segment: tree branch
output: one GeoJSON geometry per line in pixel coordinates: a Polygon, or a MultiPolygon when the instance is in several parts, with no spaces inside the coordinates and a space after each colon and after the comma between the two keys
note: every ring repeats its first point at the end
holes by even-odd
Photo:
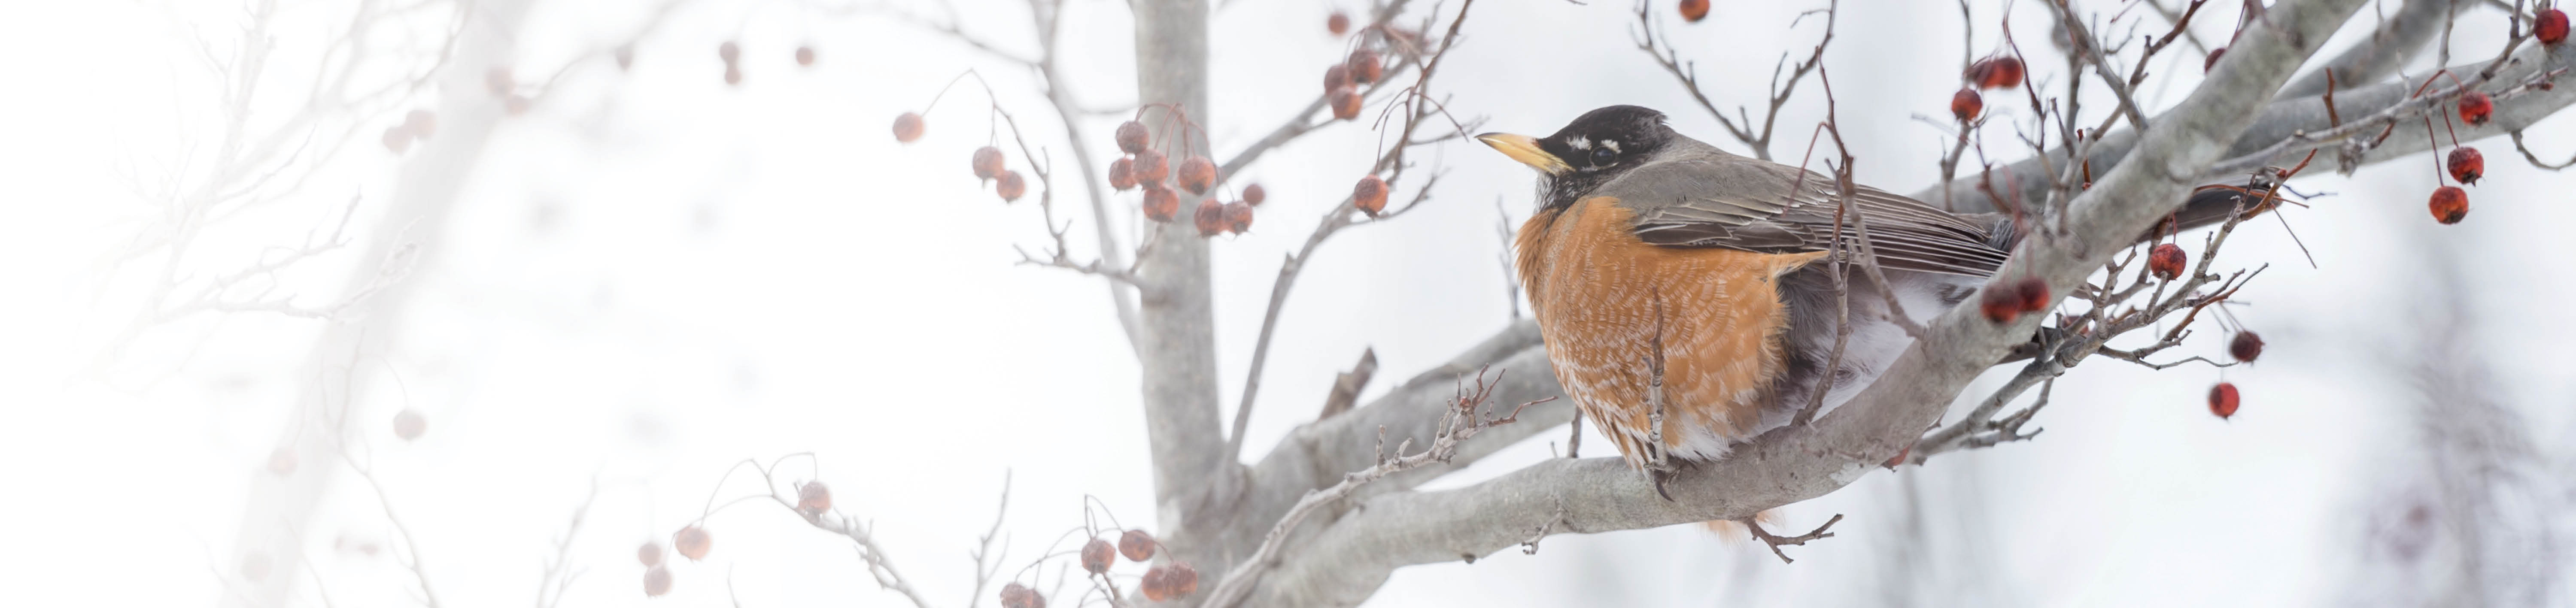
{"type": "Polygon", "coordinates": [[[2454,13],[2473,4],[2456,0],[2406,0],[2394,16],[2381,16],[2370,38],[2326,62],[2286,86],[2280,94],[2284,99],[2323,95],[2330,84],[2327,73],[2331,69],[2336,89],[2341,90],[2365,86],[2395,75],[2437,36],[2446,22],[2444,11],[2447,7],[2454,13]]]}
{"type": "MultiPolygon", "coordinates": [[[[1546,526],[1580,533],[1634,529],[1717,519],[1741,519],[1767,509],[1821,495],[1846,485],[1910,444],[1968,383],[2035,330],[2043,315],[2027,315],[2010,325],[1988,322],[1969,306],[1943,313],[1876,383],[1809,426],[1782,427],[1740,445],[1725,459],[1685,469],[1667,486],[1674,498],[1666,501],[1619,459],[1549,459],[1484,483],[1443,491],[1390,493],[1364,499],[1357,509],[1307,538],[1253,596],[1260,605],[1354,605],[1369,594],[1397,567],[1479,556],[1526,542],[1526,531],[1546,526]]],[[[2229,53],[2233,58],[2148,130],[2134,158],[2112,170],[2069,205],[2063,235],[2031,238],[1999,274],[2042,278],[2058,293],[2077,284],[2183,200],[2195,177],[2216,161],[2302,61],[2357,9],[2362,0],[2287,0],[2270,9],[2268,27],[2250,28],[2229,53]]]]}

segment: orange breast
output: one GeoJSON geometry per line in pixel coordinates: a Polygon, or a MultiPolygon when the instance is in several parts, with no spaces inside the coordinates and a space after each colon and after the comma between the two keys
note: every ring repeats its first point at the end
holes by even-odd
{"type": "Polygon", "coordinates": [[[1648,360],[1659,332],[1665,368],[1665,446],[1674,457],[1689,460],[1715,460],[1752,429],[1771,400],[1768,386],[1780,372],[1779,337],[1788,320],[1777,291],[1777,276],[1823,256],[1823,252],[1780,255],[1711,248],[1660,247],[1640,242],[1631,231],[1633,214],[1605,196],[1582,200],[1557,214],[1543,212],[1526,223],[1516,238],[1517,263],[1558,378],[1582,412],[1615,441],[1632,466],[1643,465],[1649,433],[1648,360]]]}

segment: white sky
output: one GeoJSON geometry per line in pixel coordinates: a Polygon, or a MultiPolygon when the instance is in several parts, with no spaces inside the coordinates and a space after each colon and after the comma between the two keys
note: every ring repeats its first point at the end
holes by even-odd
{"type": "MultiPolygon", "coordinates": [[[[587,569],[565,606],[645,606],[632,548],[697,513],[727,465],[811,450],[844,509],[874,519],[896,564],[933,599],[961,604],[970,582],[966,556],[1009,471],[1011,571],[1080,519],[1086,493],[1135,526],[1153,519],[1134,367],[1094,279],[1019,265],[1012,248],[1045,244],[1036,209],[979,192],[964,159],[986,136],[972,91],[951,92],[918,144],[893,143],[885,127],[965,67],[981,67],[1039,146],[1067,145],[1026,77],[917,29],[870,17],[823,17],[794,3],[692,1],[639,49],[632,74],[588,70],[563,95],[500,127],[420,273],[395,347],[364,355],[366,433],[395,507],[411,527],[442,600],[455,606],[528,603],[551,544],[594,478],[600,494],[572,554],[587,569]],[[405,406],[427,413],[428,435],[403,445],[383,423],[405,406]],[[713,47],[740,39],[748,80],[725,87],[713,47]],[[810,41],[820,64],[799,70],[788,50],[810,41]]],[[[2271,341],[2260,367],[2149,371],[2099,359],[2060,382],[2037,441],[1948,457],[1784,509],[1788,528],[1846,513],[1840,536],[1792,550],[1796,565],[1690,527],[1549,538],[1538,553],[1401,570],[1372,605],[1882,605],[1893,594],[1931,605],[2309,605],[2339,602],[2388,452],[2411,446],[2407,352],[2425,271],[2410,251],[2436,239],[2478,263],[2469,276],[2481,354],[2550,457],[2566,458],[2571,329],[2562,320],[2576,246],[2562,236],[2576,177],[2530,168],[2502,138],[2482,142],[2490,174],[2466,223],[2426,230],[2424,156],[2299,185],[2336,194],[2285,213],[2319,268],[2269,219],[2242,228],[2222,264],[2273,264],[2232,312],[2271,341]],[[2221,376],[2245,388],[2245,411],[2224,423],[2207,415],[2200,397],[2221,376]],[[1923,502],[1924,542],[1900,554],[1907,477],[1923,502]]],[[[292,401],[319,322],[253,313],[199,316],[151,329],[120,357],[100,355],[129,324],[149,275],[109,265],[159,208],[143,195],[209,141],[218,100],[188,32],[229,40],[242,22],[229,3],[80,2],[0,5],[0,66],[20,85],[0,100],[0,276],[15,296],[0,301],[0,520],[14,523],[0,597],[21,605],[186,605],[216,600],[242,510],[292,401]]],[[[1373,346],[1383,365],[1375,393],[1471,344],[1506,323],[1495,201],[1516,220],[1529,209],[1527,172],[1470,142],[1426,151],[1448,173],[1430,206],[1389,225],[1351,229],[1323,247],[1290,300],[1246,443],[1255,456],[1316,410],[1336,369],[1373,346]]],[[[1618,102],[1661,107],[1682,131],[1739,150],[1629,41],[1624,3],[1491,2],[1478,6],[1441,80],[1452,111],[1502,131],[1549,132],[1582,110],[1618,102]]],[[[1909,116],[1944,115],[1959,51],[1957,8],[1943,3],[1852,3],[1828,60],[1863,181],[1905,192],[1933,180],[1939,133],[1909,116]]],[[[1276,265],[1365,166],[1378,134],[1344,123],[1277,150],[1235,183],[1261,182],[1271,193],[1251,233],[1215,243],[1222,402],[1230,413],[1276,265]]],[[[845,545],[755,504],[716,516],[711,560],[679,566],[672,605],[723,605],[726,577],[745,606],[901,605],[868,582],[845,545]]],[[[1216,16],[1211,134],[1229,154],[1300,108],[1342,44],[1322,31],[1322,3],[1239,0],[1216,16]]],[[[372,143],[382,116],[304,191],[234,220],[183,266],[237,268],[264,246],[292,243],[355,194],[369,222],[403,160],[372,143]]],[[[1723,104],[1754,103],[1777,53],[1811,45],[1816,25],[1783,28],[1803,5],[1725,6],[1709,22],[1671,28],[1723,104]]],[[[331,599],[353,605],[407,602],[409,578],[386,559],[331,553],[332,538],[384,541],[389,528],[362,486],[344,474],[306,534],[331,599]]],[[[1133,102],[1124,7],[1086,0],[1070,9],[1070,90],[1096,108],[1133,102]]],[[[544,0],[522,35],[521,71],[540,74],[631,29],[640,3],[544,0]]],[[[1019,2],[961,2],[979,36],[1026,39],[1019,2]]],[[[1546,457],[1563,433],[1551,430],[1439,485],[1462,484],[1546,457]]],[[[1779,152],[1793,155],[1824,108],[1820,95],[1802,94],[1780,120],[1779,152]]],[[[345,255],[287,285],[328,302],[353,261],[345,255]]],[[[2576,121],[2555,117],[2530,132],[2544,155],[2576,148],[2576,121]]],[[[2463,19],[2460,56],[2491,53],[2498,14],[2463,19]]],[[[304,62],[329,18],[282,32],[281,63],[304,62]]],[[[1064,209],[1080,209],[1070,155],[1058,151],[1064,209]]],[[[1979,3],[1978,52],[1995,48],[1992,3],[1979,3]]],[[[2179,351],[2218,356],[2225,335],[2211,328],[2179,351]]],[[[1109,119],[1080,144],[1107,155],[1109,119]]],[[[1076,249],[1089,252],[1089,219],[1077,213],[1076,249]]],[[[2188,89],[2149,89],[2159,107],[2188,89]]],[[[2232,18],[2198,30],[2220,40],[2232,18]]]]}

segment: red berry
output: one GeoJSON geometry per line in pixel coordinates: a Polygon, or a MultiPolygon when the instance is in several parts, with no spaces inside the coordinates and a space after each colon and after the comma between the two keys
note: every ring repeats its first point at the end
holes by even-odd
{"type": "Polygon", "coordinates": [[[2243,362],[2253,362],[2259,357],[2265,345],[2264,341],[2253,331],[2241,331],[2232,338],[2229,347],[2230,354],[2236,359],[2243,362]]]}
{"type": "Polygon", "coordinates": [[[1205,199],[1200,202],[1193,216],[1194,224],[1202,237],[1209,237],[1226,231],[1230,226],[1230,222],[1224,209],[1223,204],[1214,199],[1205,199]]]}
{"type": "Polygon", "coordinates": [[[1327,19],[1327,29],[1332,35],[1339,36],[1348,32],[1350,25],[1350,19],[1346,14],[1340,11],[1335,11],[1327,19]]]}
{"type": "Polygon", "coordinates": [[[399,125],[386,128],[383,132],[381,138],[382,143],[387,149],[396,154],[401,154],[406,152],[412,140],[411,134],[399,125]]]}
{"type": "Polygon", "coordinates": [[[434,112],[424,109],[414,109],[407,113],[402,128],[410,133],[415,139],[427,139],[434,135],[437,128],[437,120],[434,112]]]}
{"type": "Polygon", "coordinates": [[[1093,538],[1083,545],[1079,553],[1080,563],[1085,570],[1093,574],[1103,574],[1114,564],[1115,551],[1109,542],[1097,538],[1093,538]]]}
{"type": "Polygon", "coordinates": [[[794,52],[795,61],[801,66],[811,66],[815,63],[816,57],[816,52],[811,46],[799,46],[794,52]]]}
{"type": "Polygon", "coordinates": [[[1260,184],[1253,184],[1245,187],[1241,194],[1242,200],[1250,205],[1257,206],[1263,203],[1266,199],[1266,191],[1260,184]]]}
{"type": "Polygon", "coordinates": [[[1136,154],[1136,161],[1131,171],[1138,183],[1152,185],[1161,184],[1169,175],[1170,169],[1166,156],[1149,148],[1136,154]]]}
{"type": "Polygon", "coordinates": [[[1005,585],[998,594],[1002,608],[1042,608],[1045,604],[1044,597],[1032,589],[1018,582],[1013,582],[1005,585]]]}
{"type": "Polygon", "coordinates": [[[719,55],[721,60],[728,64],[733,64],[738,62],[740,51],[738,44],[733,41],[725,41],[719,45],[719,55]]]}
{"type": "Polygon", "coordinates": [[[1146,126],[1136,121],[1127,121],[1118,126],[1115,131],[1114,138],[1119,148],[1124,152],[1130,154],[1136,154],[1145,151],[1149,145],[1150,134],[1146,126]]]}
{"type": "Polygon", "coordinates": [[[1167,581],[1169,571],[1160,565],[1148,569],[1139,582],[1139,591],[1150,601],[1159,602],[1167,600],[1172,597],[1170,585],[1167,581]]]}
{"type": "Polygon", "coordinates": [[[1182,162],[1178,169],[1177,182],[1184,188],[1195,194],[1205,194],[1217,179],[1217,168],[1209,158],[1201,155],[1193,155],[1182,162]]]}
{"type": "Polygon", "coordinates": [[[1226,219],[1229,224],[1228,230],[1236,234],[1247,232],[1253,219],[1254,213],[1251,205],[1243,200],[1224,205],[1226,219]]]}
{"type": "Polygon", "coordinates": [[[809,515],[818,515],[831,509],[832,499],[829,489],[820,481],[810,481],[799,486],[798,499],[796,510],[809,515]]]}
{"type": "Polygon", "coordinates": [[[2463,190],[2455,186],[2444,186],[2437,189],[2430,198],[2429,210],[2440,224],[2454,224],[2462,220],[2468,211],[2468,200],[2463,190]]]}
{"type": "Polygon", "coordinates": [[[1347,64],[1336,64],[1327,68],[1324,78],[1323,90],[1329,94],[1340,89],[1354,87],[1354,81],[1347,64]]]}
{"type": "Polygon", "coordinates": [[[1330,101],[1335,117],[1342,120],[1352,120],[1358,117],[1363,107],[1363,99],[1353,87],[1346,86],[1332,91],[1330,101]]]}
{"type": "Polygon", "coordinates": [[[487,70],[485,83],[489,92],[496,97],[508,97],[515,88],[515,83],[510,67],[494,67],[487,70]]]}
{"type": "Polygon", "coordinates": [[[630,69],[633,62],[634,52],[632,45],[621,45],[615,49],[613,54],[615,62],[621,71],[630,69]]]}
{"type": "Polygon", "coordinates": [[[2017,286],[2000,284],[1989,284],[1984,290],[1980,302],[1980,311],[1990,321],[1997,324],[2011,323],[2019,317],[2022,311],[2022,296],[2017,286]]]}
{"type": "Polygon", "coordinates": [[[2231,418],[2238,409],[2240,398],[2238,389],[2232,383],[2220,382],[2211,389],[2208,398],[2208,404],[2212,413],[2223,419],[2231,418]]]}
{"type": "Polygon", "coordinates": [[[1122,533],[1118,542],[1120,553],[1132,561],[1141,562],[1148,560],[1154,555],[1157,544],[1153,537],[1148,533],[1140,529],[1130,529],[1122,533]]]}
{"type": "Polygon", "coordinates": [[[1955,118],[1960,121],[1965,122],[1975,119],[1982,111],[1982,100],[1979,94],[1973,89],[1963,89],[1954,94],[1951,104],[1951,110],[1955,118]]]}
{"type": "Polygon", "coordinates": [[[693,525],[684,528],[674,534],[673,545],[680,554],[694,561],[701,560],[707,555],[711,548],[711,535],[701,527],[693,525]]]}
{"type": "Polygon", "coordinates": [[[974,174],[977,178],[987,180],[995,178],[1003,171],[1005,160],[1003,154],[997,147],[986,146],[973,151],[971,158],[971,166],[974,174]]]}
{"type": "Polygon", "coordinates": [[[723,76],[725,82],[729,85],[739,85],[744,77],[738,65],[728,65],[725,70],[723,76]]]}
{"type": "Polygon", "coordinates": [[[644,590],[648,597],[658,597],[668,593],[673,583],[673,577],[670,571],[665,567],[657,565],[649,568],[644,578],[644,590]]]}
{"type": "Polygon", "coordinates": [[[1689,22],[1699,22],[1706,17],[1710,9],[1710,3],[1706,0],[1681,0],[1677,7],[1682,17],[1689,22]]]}
{"type": "Polygon", "coordinates": [[[2050,290],[2047,282],[2037,277],[2026,277],[2014,285],[2019,298],[2020,312],[2036,312],[2049,309],[2050,299],[2050,290]]]}
{"type": "Polygon", "coordinates": [[[1189,596],[1196,591],[1198,582],[1198,574],[1193,567],[1186,563],[1176,561],[1165,566],[1166,572],[1164,579],[1166,588],[1170,597],[1176,598],[1189,596]]]}
{"type": "Polygon", "coordinates": [[[526,96],[513,94],[504,99],[504,110],[507,115],[515,116],[525,114],[532,107],[532,99],[526,96]]]}
{"type": "Polygon", "coordinates": [[[2204,61],[2204,71],[2205,73],[2214,69],[2214,65],[2222,57],[2226,50],[2223,46],[2210,51],[2204,61]]]}
{"type": "Polygon", "coordinates": [[[1355,49],[1345,63],[1349,76],[1357,83],[1373,83],[1383,76],[1383,66],[1379,54],[1371,49],[1355,49]]]}
{"type": "Polygon", "coordinates": [[[290,475],[296,471],[299,465],[299,459],[292,447],[282,446],[272,451],[266,464],[267,470],[273,474],[280,476],[290,475]]]}
{"type": "Polygon", "coordinates": [[[2552,8],[2541,12],[2534,21],[2533,30],[2534,36],[2545,45],[2556,45],[2564,42],[2569,32],[2570,24],[2568,16],[2560,10],[2552,8]]]}
{"type": "Polygon", "coordinates": [[[648,567],[662,564],[664,553],[663,547],[659,543],[649,541],[639,547],[637,551],[637,556],[640,563],[648,567]]]}
{"type": "Polygon", "coordinates": [[[393,421],[393,429],[397,437],[406,441],[415,440],[425,432],[426,421],[424,416],[415,409],[405,409],[397,414],[393,421]]]}
{"type": "Polygon", "coordinates": [[[1026,183],[1023,177],[1015,171],[1004,171],[997,179],[995,189],[996,194],[1006,202],[1014,202],[1026,193],[1026,183]]]}
{"type": "Polygon", "coordinates": [[[925,128],[923,117],[916,113],[906,112],[898,116],[893,125],[892,132],[899,143],[910,143],[916,141],[923,135],[925,128]]]}
{"type": "Polygon", "coordinates": [[[2492,100],[2486,93],[2471,91],[2462,96],[2458,103],[2459,113],[2462,120],[2471,125],[2482,125],[2488,122],[2492,116],[2493,106],[2492,100]]]}
{"type": "Polygon", "coordinates": [[[2447,167],[2453,179],[2462,183],[2473,185],[2483,176],[2483,155],[2473,147],[2460,146],[2455,148],[2448,154],[2447,167]]]}
{"type": "Polygon", "coordinates": [[[1912,443],[1908,442],[1900,451],[1896,456],[1892,457],[1883,463],[1883,467],[1893,470],[1898,466],[1906,462],[1910,454],[1912,443]]]}
{"type": "Polygon", "coordinates": [[[1353,206],[1374,218],[1385,208],[1389,192],[1388,183],[1373,174],[1358,181],[1355,185],[1353,193],[1353,206]]]}
{"type": "Polygon", "coordinates": [[[1177,194],[1161,184],[1147,184],[1143,195],[1142,210],[1148,219],[1158,222],[1171,222],[1177,215],[1179,205],[1177,194]]]}
{"type": "Polygon", "coordinates": [[[2148,258],[2148,268],[2151,274],[2162,280],[2171,281],[2184,274],[2187,264],[2187,255],[2179,246],[2172,243],[2161,243],[2151,249],[2148,258]]]}
{"type": "Polygon", "coordinates": [[[1108,178],[1113,189],[1117,191],[1125,191],[1136,187],[1138,183],[1133,172],[1133,161],[1127,157],[1122,157],[1112,161],[1108,171],[1108,178]]]}
{"type": "Polygon", "coordinates": [[[1966,79],[1978,88],[1992,89],[1999,88],[2012,88],[2020,85],[2024,77],[2025,69],[2021,61],[2013,57],[2000,55],[1979,60],[1972,64],[1966,72],[1966,79]]]}

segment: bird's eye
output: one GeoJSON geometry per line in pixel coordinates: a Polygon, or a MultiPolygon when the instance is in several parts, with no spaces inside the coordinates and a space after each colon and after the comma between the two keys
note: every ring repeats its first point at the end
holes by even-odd
{"type": "Polygon", "coordinates": [[[1603,147],[1592,150],[1592,160],[1594,164],[1606,164],[1611,162],[1617,155],[1616,151],[1603,147]]]}

